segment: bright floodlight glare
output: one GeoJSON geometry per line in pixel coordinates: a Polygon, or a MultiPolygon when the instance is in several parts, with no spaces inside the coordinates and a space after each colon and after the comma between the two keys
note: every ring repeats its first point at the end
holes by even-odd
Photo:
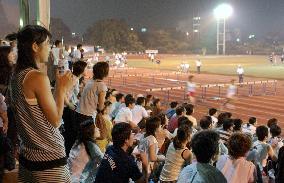
{"type": "Polygon", "coordinates": [[[214,9],[214,14],[217,19],[225,19],[231,16],[233,12],[233,9],[231,5],[227,4],[222,4],[218,6],[214,9]]]}

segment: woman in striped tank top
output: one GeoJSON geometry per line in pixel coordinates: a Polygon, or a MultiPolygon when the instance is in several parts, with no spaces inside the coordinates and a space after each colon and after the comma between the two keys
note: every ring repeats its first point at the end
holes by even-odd
{"type": "Polygon", "coordinates": [[[64,98],[66,93],[72,86],[72,74],[69,72],[57,77],[57,86],[55,90],[55,101],[51,92],[50,82],[46,74],[40,71],[37,65],[47,61],[50,47],[49,42],[50,33],[43,27],[35,25],[28,25],[18,32],[18,58],[15,71],[12,77],[10,85],[10,97],[11,103],[16,119],[17,128],[20,139],[20,152],[19,163],[20,163],[18,180],[21,182],[33,183],[34,182],[52,182],[63,183],[70,182],[70,175],[66,163],[66,157],[64,145],[64,140],[58,129],[62,116],[64,104],[64,98]]]}
{"type": "Polygon", "coordinates": [[[169,146],[167,151],[165,163],[162,170],[160,177],[160,182],[163,183],[176,183],[178,179],[178,177],[182,169],[186,162],[189,164],[192,158],[192,154],[190,150],[186,147],[189,142],[191,138],[192,129],[187,125],[183,125],[177,129],[177,135],[169,146]]]}

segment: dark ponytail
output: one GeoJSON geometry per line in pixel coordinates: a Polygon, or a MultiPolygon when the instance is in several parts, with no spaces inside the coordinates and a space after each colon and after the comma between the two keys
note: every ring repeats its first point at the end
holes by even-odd
{"type": "Polygon", "coordinates": [[[183,143],[188,139],[189,139],[190,136],[192,132],[192,128],[190,128],[190,127],[186,125],[183,125],[178,128],[176,137],[174,137],[173,142],[174,148],[177,149],[181,149],[182,147],[182,143],[183,143]]]}

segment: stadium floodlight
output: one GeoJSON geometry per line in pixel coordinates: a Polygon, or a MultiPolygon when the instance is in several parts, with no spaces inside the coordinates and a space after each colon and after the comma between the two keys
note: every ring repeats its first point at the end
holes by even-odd
{"type": "Polygon", "coordinates": [[[226,50],[226,19],[227,19],[232,15],[233,11],[233,9],[231,5],[227,4],[221,4],[215,8],[214,11],[214,15],[217,20],[217,52],[218,56],[220,52],[220,47],[224,48],[223,49],[223,53],[225,56],[226,50]],[[219,27],[222,26],[221,28],[219,27]]]}
{"type": "Polygon", "coordinates": [[[218,19],[225,19],[229,18],[232,14],[233,13],[233,9],[231,5],[227,4],[221,4],[215,8],[214,11],[214,16],[218,19]]]}

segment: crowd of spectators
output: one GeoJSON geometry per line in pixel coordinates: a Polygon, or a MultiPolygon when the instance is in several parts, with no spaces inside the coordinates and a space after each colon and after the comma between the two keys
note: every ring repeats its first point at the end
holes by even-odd
{"type": "Polygon", "coordinates": [[[109,73],[109,66],[107,62],[97,62],[93,67],[93,77],[89,79],[84,78],[87,64],[82,58],[82,45],[78,45],[76,50],[68,54],[68,46],[64,49],[60,42],[55,42],[56,47],[51,49],[50,43],[51,35],[44,27],[33,25],[27,25],[16,34],[17,44],[16,52],[13,38],[10,45],[1,41],[0,50],[0,156],[0,179],[2,180],[4,169],[12,170],[15,166],[15,162],[19,161],[18,174],[19,182],[76,182],[114,183],[141,182],[180,183],[224,183],[243,183],[271,181],[284,182],[284,152],[283,141],[277,119],[273,118],[268,120],[266,125],[258,125],[256,116],[248,119],[238,119],[232,118],[232,113],[220,111],[214,108],[209,108],[208,113],[199,119],[195,117],[195,104],[171,102],[168,108],[162,105],[162,101],[151,94],[146,96],[125,94],[108,87],[105,81],[109,73]],[[49,77],[39,69],[38,64],[53,61],[51,72],[53,76],[49,77]],[[63,73],[60,67],[63,61],[63,73]]]}

